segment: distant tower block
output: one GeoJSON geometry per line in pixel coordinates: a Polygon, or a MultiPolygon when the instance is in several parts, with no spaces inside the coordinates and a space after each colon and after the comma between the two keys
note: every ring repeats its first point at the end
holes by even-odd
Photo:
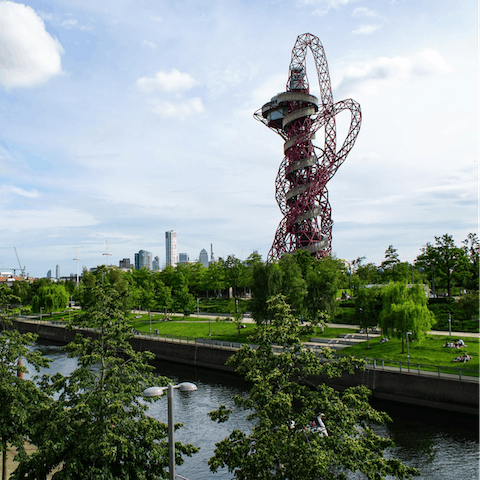
{"type": "Polygon", "coordinates": [[[358,103],[350,99],[338,102],[334,104],[327,62],[322,44],[318,38],[308,33],[297,37],[292,53],[286,92],[278,94],[254,114],[255,118],[280,135],[285,140],[284,149],[285,156],[279,168],[276,180],[276,200],[283,215],[282,219],[277,229],[267,260],[278,259],[285,253],[292,253],[300,249],[306,250],[316,257],[321,258],[331,254],[332,228],[331,208],[326,185],[346,158],[354,144],[360,129],[361,119],[361,111],[358,103]],[[313,54],[321,95],[320,101],[314,96],[309,94],[309,87],[306,71],[306,56],[308,47],[313,54]],[[347,136],[341,148],[337,150],[335,115],[344,110],[351,110],[351,121],[347,136]],[[324,144],[321,148],[313,144],[316,132],[321,129],[324,131],[324,144]]]}
{"type": "Polygon", "coordinates": [[[175,267],[178,261],[177,252],[177,234],[174,230],[165,232],[166,256],[166,265],[169,266],[175,267]]]}

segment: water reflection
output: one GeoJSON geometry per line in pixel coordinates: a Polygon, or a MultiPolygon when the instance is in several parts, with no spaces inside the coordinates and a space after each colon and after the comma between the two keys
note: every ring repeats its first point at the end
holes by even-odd
{"type": "MultiPolygon", "coordinates": [[[[186,381],[194,382],[199,389],[194,392],[183,392],[175,391],[174,405],[176,422],[183,423],[183,427],[176,432],[176,440],[201,447],[200,452],[192,457],[185,459],[185,463],[176,469],[177,474],[192,480],[217,479],[224,480],[231,479],[233,475],[224,470],[212,475],[208,466],[208,460],[213,454],[215,444],[229,435],[233,429],[237,428],[244,431],[250,431],[250,425],[246,418],[246,412],[236,407],[233,401],[233,395],[246,395],[250,385],[239,377],[228,373],[165,362],[154,362],[158,375],[164,375],[172,378],[175,383],[186,381]],[[208,412],[216,409],[223,403],[234,412],[229,422],[218,424],[210,420],[208,412]]],[[[478,418],[468,417],[420,408],[412,408],[385,402],[373,402],[376,409],[387,411],[394,421],[386,426],[375,427],[377,433],[391,437],[397,445],[395,451],[386,453],[422,470],[419,480],[461,480],[479,479],[479,463],[478,418]]],[[[77,361],[68,357],[59,346],[38,342],[34,348],[51,359],[51,367],[49,371],[42,369],[42,373],[52,373],[59,372],[66,376],[76,368],[77,361]]],[[[165,395],[150,405],[150,414],[162,422],[167,423],[167,399],[165,395]]],[[[360,479],[360,476],[352,475],[351,478],[360,479]]]]}

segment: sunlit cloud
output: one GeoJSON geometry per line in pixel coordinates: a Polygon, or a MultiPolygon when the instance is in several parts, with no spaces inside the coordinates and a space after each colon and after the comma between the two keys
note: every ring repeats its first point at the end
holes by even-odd
{"type": "Polygon", "coordinates": [[[139,90],[146,93],[151,93],[156,90],[160,90],[166,92],[175,92],[188,90],[197,84],[197,81],[187,73],[183,73],[174,68],[169,72],[165,72],[159,71],[153,76],[137,78],[136,85],[139,90]]]}
{"type": "Polygon", "coordinates": [[[349,91],[354,91],[361,87],[369,93],[375,93],[384,86],[397,86],[408,81],[416,76],[426,76],[441,75],[450,73],[452,69],[439,52],[433,49],[424,49],[408,57],[399,56],[391,57],[383,57],[347,67],[341,73],[340,80],[335,87],[339,90],[345,89],[349,91]]]}
{"type": "Polygon", "coordinates": [[[2,185],[4,186],[0,186],[0,194],[3,196],[7,196],[11,194],[13,194],[28,198],[37,198],[40,196],[39,192],[35,189],[28,191],[18,187],[16,187],[12,185],[2,185]]]}
{"type": "Polygon", "coordinates": [[[62,73],[61,56],[64,50],[59,41],[47,32],[43,21],[31,7],[8,1],[0,2],[0,59],[0,84],[7,88],[27,88],[42,84],[62,73]]]}
{"type": "Polygon", "coordinates": [[[349,4],[356,2],[358,0],[297,0],[297,4],[304,6],[310,6],[314,8],[312,14],[316,16],[322,16],[328,13],[329,10],[334,9],[338,9],[349,4]]]}
{"type": "Polygon", "coordinates": [[[381,25],[362,25],[352,31],[353,34],[360,35],[369,35],[373,33],[379,29],[381,25]]]}
{"type": "Polygon", "coordinates": [[[41,210],[40,209],[20,210],[13,210],[0,212],[0,223],[2,227],[10,230],[16,232],[39,229],[46,231],[50,229],[57,228],[78,227],[93,226],[99,223],[91,214],[77,210],[59,207],[41,210]]]}
{"type": "Polygon", "coordinates": [[[159,100],[153,100],[151,103],[151,111],[160,117],[184,119],[190,116],[198,114],[204,111],[204,107],[200,98],[193,98],[191,99],[187,99],[175,102],[159,100]]]}

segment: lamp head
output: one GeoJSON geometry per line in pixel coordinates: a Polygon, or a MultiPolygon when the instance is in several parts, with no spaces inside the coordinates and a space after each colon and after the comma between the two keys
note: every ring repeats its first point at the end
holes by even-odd
{"type": "Polygon", "coordinates": [[[154,386],[148,388],[144,390],[142,394],[144,397],[148,397],[161,396],[167,389],[167,387],[160,387],[154,386]]]}
{"type": "Polygon", "coordinates": [[[174,388],[179,390],[180,391],[193,391],[197,390],[197,386],[194,384],[190,382],[183,382],[175,386],[174,387],[174,388]]]}

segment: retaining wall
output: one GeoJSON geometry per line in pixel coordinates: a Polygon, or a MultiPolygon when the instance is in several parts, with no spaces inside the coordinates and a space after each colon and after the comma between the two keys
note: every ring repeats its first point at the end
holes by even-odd
{"type": "MultiPolygon", "coordinates": [[[[479,386],[478,381],[462,381],[458,379],[430,376],[421,376],[404,372],[393,372],[376,369],[367,369],[354,375],[346,374],[339,378],[313,377],[308,380],[315,384],[326,383],[337,389],[342,390],[348,387],[363,384],[370,388],[374,398],[407,404],[428,407],[473,415],[478,415],[479,397],[479,386]]],[[[133,347],[137,350],[148,350],[154,353],[157,359],[207,368],[233,372],[233,368],[225,365],[228,358],[235,353],[236,349],[225,349],[193,342],[183,343],[145,338],[136,335],[131,341],[133,347]]],[[[41,339],[62,343],[67,343],[73,340],[77,331],[68,330],[61,325],[37,324],[28,322],[16,321],[13,326],[22,333],[29,332],[37,333],[41,339]]],[[[83,335],[93,336],[94,332],[80,331],[83,335]]]]}

